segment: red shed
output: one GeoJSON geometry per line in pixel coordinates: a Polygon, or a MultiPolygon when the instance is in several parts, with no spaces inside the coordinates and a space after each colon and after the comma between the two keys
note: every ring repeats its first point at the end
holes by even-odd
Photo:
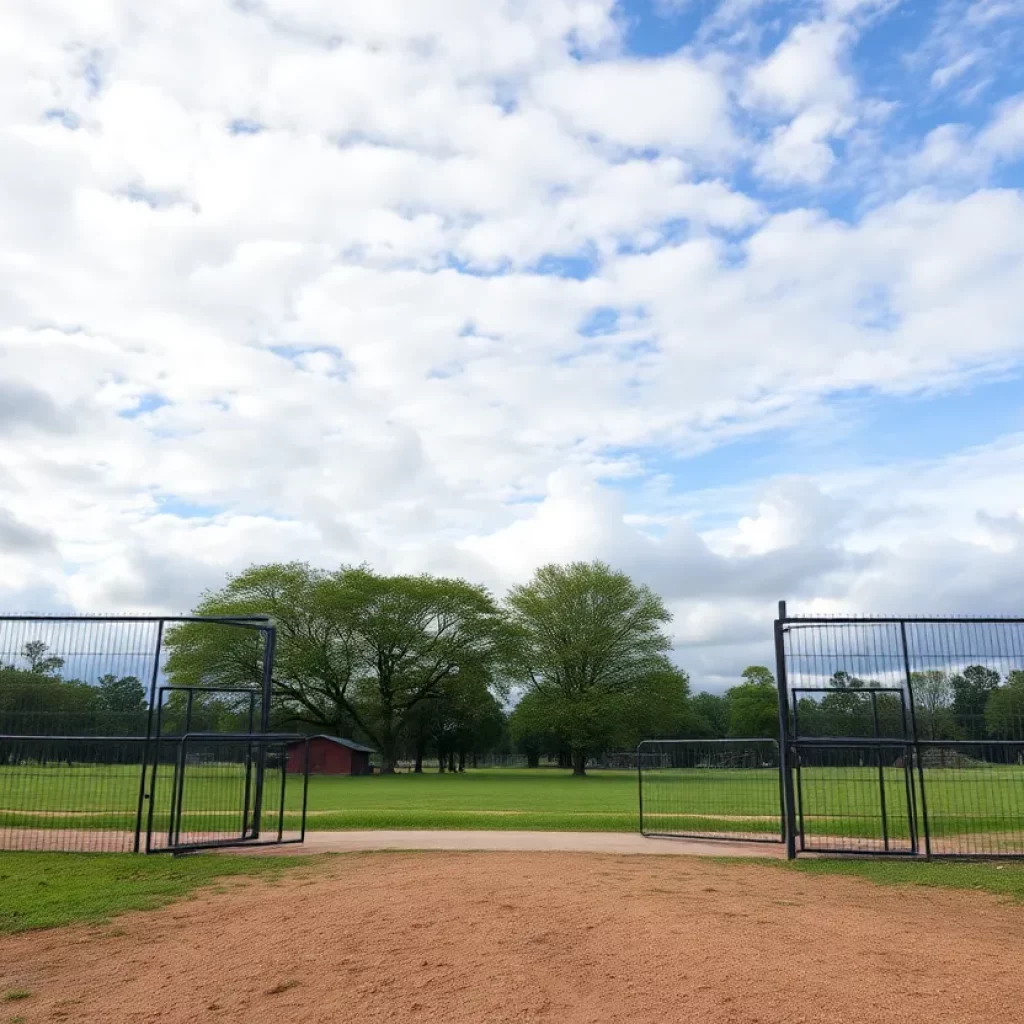
{"type": "MultiPolygon", "coordinates": [[[[309,769],[311,774],[365,775],[371,773],[369,755],[375,751],[370,748],[350,740],[338,737],[320,735],[312,738],[309,742],[309,769]]],[[[305,750],[305,741],[294,741],[288,745],[288,757],[287,772],[300,773],[304,770],[305,750]]]]}

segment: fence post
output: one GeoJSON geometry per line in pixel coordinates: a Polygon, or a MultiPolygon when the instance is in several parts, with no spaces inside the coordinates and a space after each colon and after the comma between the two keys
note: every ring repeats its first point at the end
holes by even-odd
{"type": "Polygon", "coordinates": [[[158,623],[153,668],[150,681],[147,721],[141,768],[133,849],[134,853],[140,853],[142,824],[143,820],[146,789],[146,778],[149,765],[150,749],[157,689],[159,679],[160,661],[163,640],[164,620],[160,619],[158,623]]]}
{"type": "MultiPolygon", "coordinates": [[[[264,645],[261,686],[263,703],[260,719],[260,734],[269,733],[273,679],[273,669],[276,651],[276,628],[272,625],[268,625],[261,630],[264,637],[264,645]]],[[[260,744],[260,752],[257,759],[252,826],[252,839],[258,839],[260,834],[266,755],[264,744],[260,744]]]]}
{"type": "Polygon", "coordinates": [[[637,748],[637,764],[638,786],[639,824],[640,835],[644,835],[643,804],[643,782],[641,753],[644,741],[641,741],[637,748]]]}
{"type": "Polygon", "coordinates": [[[781,810],[783,821],[783,829],[788,859],[796,859],[796,821],[792,774],[790,766],[789,707],[788,687],[784,640],[784,623],[787,617],[786,601],[779,601],[778,616],[774,624],[779,718],[779,762],[781,810]]]}
{"type": "Polygon", "coordinates": [[[916,710],[905,620],[900,620],[900,629],[904,666],[912,732],[912,743],[914,756],[917,761],[921,811],[926,858],[931,859],[930,828],[927,806],[927,801],[920,740],[916,715],[916,710]]]}

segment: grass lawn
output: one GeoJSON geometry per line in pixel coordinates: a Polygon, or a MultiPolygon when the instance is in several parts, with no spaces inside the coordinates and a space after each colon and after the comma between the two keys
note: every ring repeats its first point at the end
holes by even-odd
{"type": "MultiPolygon", "coordinates": [[[[437,829],[529,829],[571,831],[635,831],[638,826],[637,774],[629,771],[595,771],[583,779],[557,769],[480,769],[460,775],[431,773],[362,777],[314,776],[310,778],[308,806],[310,830],[390,828],[437,829]]],[[[0,767],[0,826],[75,827],[129,830],[134,827],[139,778],[137,766],[50,766],[0,767]]],[[[644,803],[648,830],[776,833],[778,826],[778,778],[774,770],[716,770],[688,769],[645,773],[644,803]]],[[[931,834],[939,836],[963,832],[1024,831],[1024,767],[994,766],[966,771],[927,769],[931,834]]],[[[805,768],[800,779],[807,834],[875,837],[880,830],[876,768],[805,768]]],[[[189,766],[183,795],[184,829],[235,827],[245,788],[240,766],[189,766]]],[[[890,836],[906,836],[908,828],[906,779],[901,769],[884,769],[890,836]]],[[[166,827],[174,770],[170,765],[160,767],[153,804],[155,826],[166,827]]],[[[264,827],[277,828],[281,772],[267,771],[264,827]]],[[[300,777],[286,776],[285,829],[297,829],[301,804],[300,777]]]]}
{"type": "Polygon", "coordinates": [[[843,875],[863,878],[878,884],[901,886],[917,886],[977,890],[1010,897],[1017,902],[1024,902],[1024,863],[1015,861],[1003,864],[939,861],[930,863],[913,861],[813,859],[790,862],[774,861],[766,862],[788,869],[816,875],[843,875]]]}
{"type": "Polygon", "coordinates": [[[0,852],[0,934],[57,926],[78,922],[103,923],[115,914],[130,910],[152,909],[184,897],[203,886],[238,875],[279,878],[285,871],[314,863],[311,857],[274,857],[262,858],[224,855],[175,859],[102,854],[0,852]]]}

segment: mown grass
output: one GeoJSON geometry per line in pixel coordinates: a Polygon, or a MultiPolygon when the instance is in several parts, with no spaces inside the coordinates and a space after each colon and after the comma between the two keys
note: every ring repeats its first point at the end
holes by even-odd
{"type": "MultiPolygon", "coordinates": [[[[596,771],[583,779],[556,769],[482,769],[461,774],[410,774],[364,777],[314,776],[309,782],[308,829],[518,829],[568,831],[635,831],[638,826],[638,786],[634,771],[596,771]]],[[[131,830],[134,826],[139,780],[137,766],[51,766],[0,767],[0,826],[131,830]]],[[[778,811],[778,778],[772,770],[693,770],[646,773],[644,804],[648,829],[659,819],[666,830],[697,831],[772,832],[778,811]]],[[[1024,768],[993,766],[970,771],[926,770],[932,835],[1024,830],[1024,768]]],[[[877,837],[880,829],[877,768],[805,768],[800,779],[808,834],[877,837]]],[[[183,830],[235,828],[243,794],[241,767],[191,766],[185,775],[183,830]]],[[[889,831],[894,838],[908,835],[906,776],[901,769],[884,769],[889,831]]],[[[154,824],[159,830],[167,826],[173,766],[161,766],[153,798],[154,824]]],[[[287,775],[284,828],[297,830],[302,797],[300,777],[287,775]]],[[[280,772],[268,771],[263,827],[276,829],[280,772]]]]}
{"type": "Polygon", "coordinates": [[[231,876],[252,876],[275,879],[290,869],[315,863],[310,857],[281,857],[205,856],[179,859],[100,854],[0,852],[0,935],[79,922],[101,923],[124,911],[153,909],[187,896],[199,888],[231,876]]]}
{"type": "Polygon", "coordinates": [[[917,886],[981,891],[1010,897],[1017,902],[1024,902],[1024,862],[1010,862],[1003,864],[949,861],[929,862],[911,861],[822,859],[787,862],[770,861],[764,862],[810,875],[837,875],[863,878],[880,885],[899,886],[917,886]]]}

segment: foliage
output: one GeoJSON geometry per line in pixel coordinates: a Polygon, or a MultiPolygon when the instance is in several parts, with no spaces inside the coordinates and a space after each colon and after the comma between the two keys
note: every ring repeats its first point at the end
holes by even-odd
{"type": "Polygon", "coordinates": [[[1007,738],[1020,738],[1021,723],[1024,719],[1024,670],[1016,670],[1009,673],[1006,684],[992,691],[986,704],[985,715],[987,726],[993,736],[1007,738]]]}
{"type": "Polygon", "coordinates": [[[691,699],[692,729],[694,736],[698,738],[727,738],[729,731],[729,706],[727,698],[723,695],[700,692],[691,699]]]}
{"type": "Polygon", "coordinates": [[[745,682],[727,691],[727,700],[729,715],[729,737],[753,738],[778,736],[778,699],[774,676],[768,669],[761,666],[749,666],[742,674],[745,682]]]}
{"type": "Polygon", "coordinates": [[[63,659],[49,655],[47,645],[41,641],[31,641],[25,645],[22,655],[26,668],[0,663],[0,732],[28,734],[137,734],[145,731],[147,705],[144,688],[136,676],[102,676],[95,687],[81,680],[64,678],[59,674],[64,665],[63,659]]]}
{"type": "Polygon", "coordinates": [[[953,692],[952,708],[960,733],[966,738],[982,738],[985,733],[985,713],[987,703],[991,695],[1000,685],[999,672],[980,665],[973,665],[965,668],[963,672],[952,676],[950,681],[953,692]]]}
{"type": "Polygon", "coordinates": [[[941,739],[954,738],[957,734],[956,723],[952,708],[954,691],[950,677],[941,670],[911,672],[911,682],[919,734],[922,739],[941,739]]]}
{"type": "MultiPolygon", "coordinates": [[[[381,576],[364,567],[344,567],[330,573],[299,563],[255,566],[230,579],[222,590],[204,595],[196,614],[211,615],[267,613],[279,627],[275,680],[279,717],[344,735],[354,733],[378,747],[386,770],[392,770],[402,742],[423,702],[442,700],[459,688],[458,678],[487,679],[490,687],[500,691],[500,682],[489,674],[500,629],[498,610],[486,589],[462,581],[424,576],[381,576]]],[[[254,685],[259,679],[261,653],[256,635],[189,622],[171,631],[166,642],[173,652],[166,667],[174,681],[187,685],[254,685]]]]}
{"type": "Polygon", "coordinates": [[[510,632],[504,650],[508,673],[533,695],[531,712],[572,749],[574,773],[584,774],[587,755],[612,745],[624,721],[639,719],[638,705],[653,695],[681,684],[665,654],[672,645],[661,627],[671,619],[659,596],[601,562],[578,562],[563,566],[547,565],[538,570],[530,583],[512,588],[505,603],[510,632]]]}

